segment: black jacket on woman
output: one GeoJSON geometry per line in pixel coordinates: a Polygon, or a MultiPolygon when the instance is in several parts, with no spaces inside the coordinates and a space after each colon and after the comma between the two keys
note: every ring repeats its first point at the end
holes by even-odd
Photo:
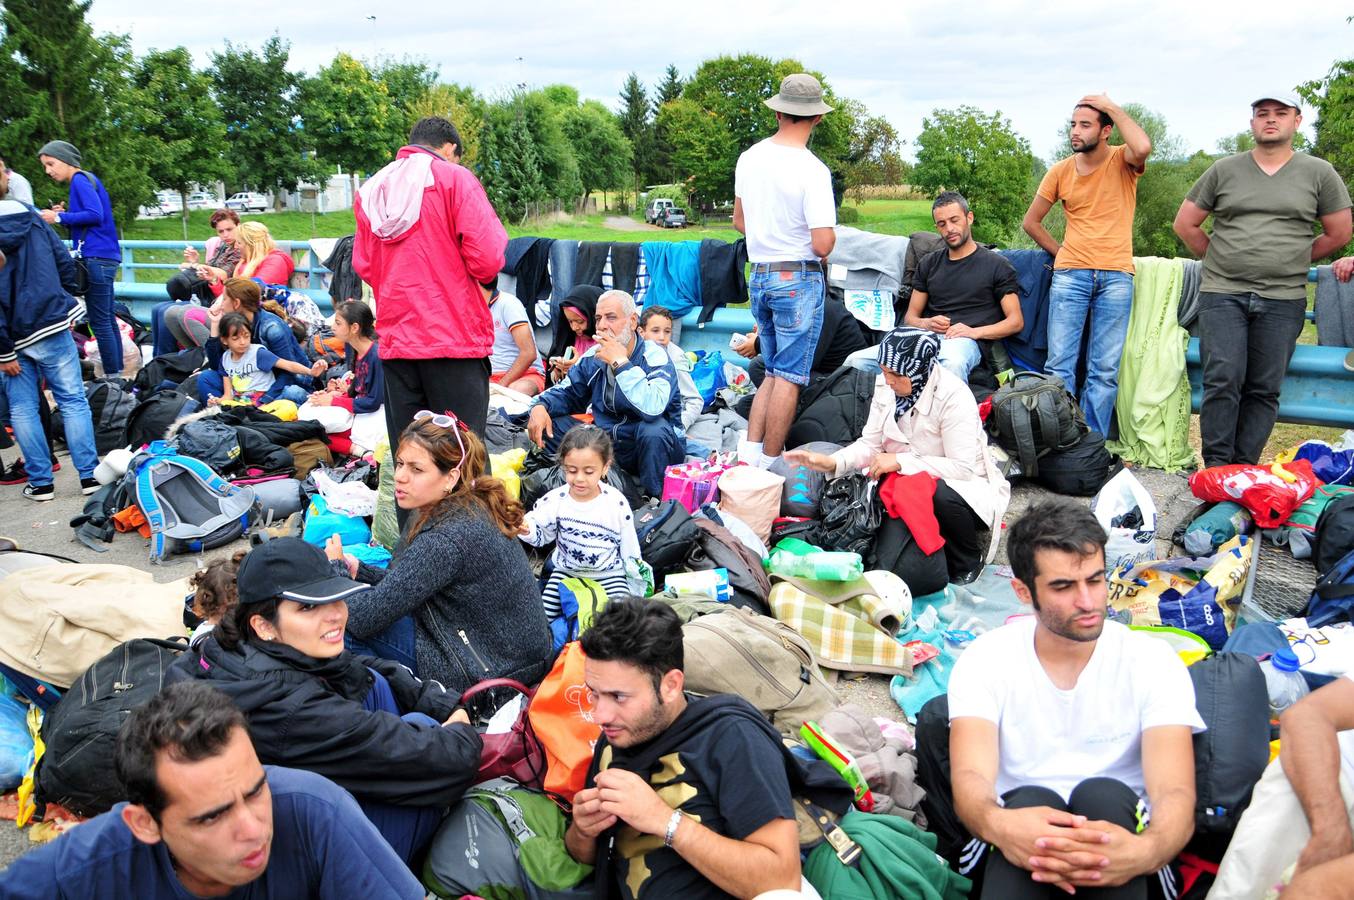
{"type": "Polygon", "coordinates": [[[475,502],[451,509],[428,523],[401,548],[386,571],[361,564],[356,580],[373,585],[373,589],[350,597],[348,631],[361,640],[373,637],[406,615],[415,618],[417,669],[422,677],[439,681],[459,693],[480,681],[505,676],[533,686],[547,674],[553,644],[538,585],[519,539],[503,535],[484,508],[475,502]]]}
{"type": "Polygon", "coordinates": [[[421,681],[399,663],[345,652],[332,659],[315,659],[279,642],[247,641],[228,651],[211,635],[185,654],[169,669],[168,682],[197,678],[223,691],[243,711],[260,762],[307,770],[325,776],[364,801],[377,801],[412,806],[450,806],[477,780],[482,742],[472,725],[433,726],[410,723],[391,713],[364,709],[363,702],[374,681],[371,669],[386,677],[397,705],[405,712],[422,712],[443,723],[458,704],[459,695],[432,681],[421,681]]]}

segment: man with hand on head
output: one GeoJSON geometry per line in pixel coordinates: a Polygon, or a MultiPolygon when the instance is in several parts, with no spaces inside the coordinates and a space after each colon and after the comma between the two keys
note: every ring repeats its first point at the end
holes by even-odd
{"type": "Polygon", "coordinates": [[[1069,391],[1077,395],[1088,425],[1102,435],[1109,435],[1117,396],[1119,366],[1127,331],[1133,296],[1132,236],[1137,184],[1153,146],[1143,128],[1105,94],[1084,96],[1074,107],[1069,125],[1070,156],[1052,166],[1043,178],[1021,226],[1038,245],[1056,258],[1049,294],[1048,357],[1044,371],[1061,379],[1069,391]],[[1067,223],[1062,244],[1055,240],[1042,223],[1054,204],[1062,201],[1067,223]],[[1079,392],[1076,377],[1083,335],[1089,317],[1091,330],[1087,351],[1085,383],[1079,392]],[[1107,142],[1116,126],[1125,143],[1113,146],[1107,142]]]}

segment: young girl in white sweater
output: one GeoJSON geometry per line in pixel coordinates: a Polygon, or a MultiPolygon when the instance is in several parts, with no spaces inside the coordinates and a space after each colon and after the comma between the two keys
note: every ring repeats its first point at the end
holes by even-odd
{"type": "Polygon", "coordinates": [[[613,458],[611,441],[606,432],[595,426],[574,426],[563,436],[559,449],[560,464],[566,484],[545,494],[526,515],[520,539],[537,548],[555,540],[556,545],[551,558],[554,567],[542,596],[548,620],[561,616],[559,582],[568,577],[586,577],[602,584],[610,600],[628,595],[626,563],[641,557],[632,510],[621,492],[603,482],[613,458]]]}

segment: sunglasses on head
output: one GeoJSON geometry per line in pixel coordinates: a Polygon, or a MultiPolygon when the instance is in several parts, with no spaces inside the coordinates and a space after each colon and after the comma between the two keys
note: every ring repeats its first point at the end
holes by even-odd
{"type": "Polygon", "coordinates": [[[429,410],[420,410],[413,417],[414,422],[429,420],[436,426],[443,428],[450,429],[455,437],[460,451],[460,458],[454,469],[459,470],[465,462],[466,450],[460,434],[461,429],[469,430],[454,414],[448,413],[443,414],[435,413],[429,410]]]}

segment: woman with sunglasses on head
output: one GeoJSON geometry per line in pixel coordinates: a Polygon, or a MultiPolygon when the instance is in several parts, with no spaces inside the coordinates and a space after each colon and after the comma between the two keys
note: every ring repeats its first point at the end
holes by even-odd
{"type": "Polygon", "coordinates": [[[551,659],[552,640],[536,581],[518,537],[525,514],[498,479],[473,473],[488,471],[486,451],[479,438],[451,416],[421,410],[402,434],[395,454],[395,496],[398,506],[411,514],[401,544],[388,570],[375,569],[343,554],[339,540],[325,546],[329,558],[346,566],[346,574],[374,587],[351,601],[348,628],[351,648],[403,663],[420,675],[460,692],[487,678],[508,677],[533,686],[545,676],[551,659]]]}

